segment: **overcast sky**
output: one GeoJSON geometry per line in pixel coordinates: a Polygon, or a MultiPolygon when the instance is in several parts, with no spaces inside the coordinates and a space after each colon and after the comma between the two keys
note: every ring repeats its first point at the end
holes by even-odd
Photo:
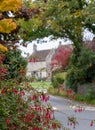
{"type": "MultiPolygon", "coordinates": [[[[45,38],[43,39],[48,42],[43,43],[37,43],[37,41],[34,41],[28,44],[27,47],[19,46],[21,47],[19,47],[22,52],[22,55],[25,56],[26,56],[25,52],[26,53],[32,54],[33,52],[33,45],[36,44],[37,46],[37,50],[43,50],[48,49],[57,48],[60,42],[61,42],[62,45],[66,44],[70,44],[72,42],[68,41],[67,42],[61,39],[55,40],[50,41],[49,38],[45,38]]],[[[84,33],[85,35],[84,34],[84,39],[91,40],[93,39],[94,35],[86,30],[84,33]]]]}
{"type": "Polygon", "coordinates": [[[70,44],[70,41],[67,41],[67,42],[63,40],[60,39],[56,40],[49,41],[49,39],[47,38],[44,39],[48,41],[44,43],[37,43],[37,41],[34,41],[30,43],[28,43],[27,47],[19,46],[21,47],[19,47],[22,52],[22,54],[24,57],[26,52],[27,53],[32,54],[33,52],[33,45],[36,44],[37,46],[37,50],[44,50],[48,49],[57,48],[60,42],[62,43],[60,44],[70,44]]]}

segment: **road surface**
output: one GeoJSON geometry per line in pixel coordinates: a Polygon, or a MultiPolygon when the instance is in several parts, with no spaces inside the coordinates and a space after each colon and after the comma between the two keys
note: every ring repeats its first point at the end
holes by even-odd
{"type": "Polygon", "coordinates": [[[91,125],[91,120],[94,120],[95,118],[95,107],[87,106],[86,106],[82,104],[80,104],[76,102],[71,101],[67,99],[65,99],[58,97],[54,96],[50,96],[50,98],[49,102],[55,110],[55,118],[60,121],[63,126],[69,128],[71,129],[69,130],[95,130],[95,124],[94,122],[93,126],[89,126],[91,125]],[[72,117],[71,116],[75,117],[78,123],[75,127],[74,129],[73,126],[74,125],[68,124],[68,117],[72,117]],[[82,112],[76,112],[77,109],[78,111],[77,107],[82,107],[82,112]]]}

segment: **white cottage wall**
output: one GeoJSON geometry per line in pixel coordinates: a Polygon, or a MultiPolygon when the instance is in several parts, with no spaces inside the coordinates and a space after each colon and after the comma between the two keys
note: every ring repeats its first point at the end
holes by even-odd
{"type": "Polygon", "coordinates": [[[30,76],[32,76],[32,72],[38,72],[38,76],[42,75],[40,76],[43,78],[47,77],[46,68],[46,62],[44,61],[40,61],[42,62],[28,62],[27,68],[27,72],[26,76],[32,77],[30,76]]]}

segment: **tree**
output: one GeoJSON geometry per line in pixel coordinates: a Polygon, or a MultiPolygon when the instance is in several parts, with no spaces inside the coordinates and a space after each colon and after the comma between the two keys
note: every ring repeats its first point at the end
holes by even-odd
{"type": "MultiPolygon", "coordinates": [[[[10,47],[14,49],[17,45],[14,43],[18,43],[22,38],[20,35],[21,34],[18,34],[20,26],[19,25],[17,21],[19,20],[17,19],[23,19],[25,21],[29,20],[32,16],[36,15],[38,12],[34,10],[37,10],[36,7],[31,9],[29,8],[27,8],[26,3],[24,0],[9,0],[7,3],[6,0],[1,0],[0,3],[0,44],[1,44],[8,47],[9,49],[10,47]]],[[[28,1],[27,2],[28,4],[28,1]]]]}
{"type": "MultiPolygon", "coordinates": [[[[51,36],[51,38],[63,38],[71,40],[71,41],[74,46],[73,56],[74,55],[73,63],[77,63],[79,62],[79,58],[81,58],[82,49],[84,45],[83,42],[83,33],[85,29],[86,29],[95,34],[95,8],[94,10],[95,4],[95,0],[55,0],[49,0],[45,3],[41,0],[42,1],[35,0],[35,1],[31,3],[31,7],[36,6],[38,6],[43,12],[40,13],[39,16],[35,17],[25,26],[24,22],[23,21],[20,23],[22,27],[22,32],[23,28],[27,28],[27,31],[28,32],[22,35],[28,40],[39,38],[42,38],[46,36],[51,36]],[[29,29],[28,28],[31,27],[31,30],[29,29]]],[[[78,73],[79,71],[78,65],[76,69],[78,73]]],[[[72,75],[74,71],[73,69],[72,73],[72,75]]],[[[74,81],[76,80],[75,78],[74,81]]],[[[73,83],[73,80],[72,81],[73,83]]]]}
{"type": "Polygon", "coordinates": [[[7,3],[6,0],[1,0],[0,3],[0,43],[7,46],[12,43],[12,44],[17,42],[17,38],[16,40],[17,36],[16,34],[17,26],[16,21],[14,19],[15,13],[20,9],[22,5],[22,1],[21,0],[17,1],[19,0],[9,0],[7,3]]]}
{"type": "Polygon", "coordinates": [[[80,85],[86,83],[92,83],[94,81],[95,77],[95,68],[94,70],[95,66],[95,52],[94,52],[89,49],[85,47],[81,49],[81,52],[79,58],[78,56],[78,60],[79,61],[75,62],[75,55],[73,52],[70,58],[69,66],[68,69],[66,77],[66,86],[72,89],[76,92],[77,92],[78,85],[80,85]]]}
{"type": "Polygon", "coordinates": [[[71,49],[70,45],[66,46],[65,45],[63,46],[59,46],[59,47],[56,51],[56,52],[51,61],[51,69],[54,69],[54,65],[55,66],[59,68],[60,67],[64,70],[68,64],[69,62],[69,58],[72,52],[72,47],[71,49]]]}
{"type": "Polygon", "coordinates": [[[46,36],[50,36],[50,35],[54,38],[58,38],[58,37],[70,39],[75,47],[74,50],[76,54],[76,60],[78,55],[79,57],[80,49],[83,45],[83,32],[86,28],[92,32],[95,33],[95,25],[94,27],[95,20],[94,16],[95,10],[94,11],[95,2],[94,0],[90,1],[82,0],[69,0],[71,1],[63,0],[47,0],[46,4],[45,2],[44,4],[43,0],[40,1],[36,0],[30,4],[30,7],[36,6],[39,7],[42,12],[41,12],[39,16],[35,17],[26,24],[22,21],[20,21],[21,27],[22,25],[22,30],[19,31],[22,33],[23,33],[23,28],[25,31],[25,27],[27,31],[22,34],[25,39],[29,40],[33,40],[37,38],[42,38],[46,36]],[[31,27],[31,31],[30,29],[31,27]]]}
{"type": "Polygon", "coordinates": [[[5,130],[45,130],[49,129],[51,130],[56,129],[61,129],[61,125],[54,117],[54,112],[51,106],[42,104],[42,102],[46,102],[49,98],[49,96],[47,96],[42,92],[43,93],[38,93],[37,91],[32,88],[28,86],[28,83],[23,84],[23,86],[21,86],[16,82],[12,82],[13,80],[10,82],[7,81],[1,84],[2,79],[1,81],[2,76],[5,72],[3,63],[7,66],[9,75],[7,74],[8,79],[10,78],[14,78],[19,75],[19,70],[22,75],[22,70],[25,66],[25,61],[20,56],[20,52],[16,50],[17,51],[13,50],[14,44],[18,42],[19,40],[20,35],[18,33],[18,26],[16,22],[16,18],[24,18],[24,20],[30,19],[29,18],[28,14],[32,11],[25,8],[20,8],[22,4],[20,3],[23,3],[19,0],[11,0],[7,1],[5,0],[1,0],[0,6],[0,129],[5,130]],[[3,46],[7,46],[9,48],[7,53],[5,56],[4,52],[7,51],[7,48],[3,46]],[[9,16],[10,11],[12,14],[12,16],[9,16]],[[4,59],[1,55],[1,54],[4,55],[4,59]]]}

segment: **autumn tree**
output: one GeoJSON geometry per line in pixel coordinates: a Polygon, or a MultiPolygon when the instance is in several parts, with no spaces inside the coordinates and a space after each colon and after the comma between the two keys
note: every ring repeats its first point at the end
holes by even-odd
{"type": "Polygon", "coordinates": [[[72,50],[72,45],[70,48],[70,45],[64,45],[62,46],[63,45],[59,46],[54,55],[52,58],[51,63],[51,68],[52,70],[57,67],[59,68],[60,67],[64,70],[67,66],[69,62],[69,58],[71,54],[73,49],[72,50]]]}
{"type": "Polygon", "coordinates": [[[16,12],[20,9],[22,5],[22,1],[20,0],[9,0],[7,3],[6,0],[1,0],[0,3],[0,43],[3,45],[8,46],[12,43],[13,44],[17,42],[18,41],[16,32],[18,27],[17,26],[16,22],[14,18],[16,12]]]}
{"type": "Polygon", "coordinates": [[[27,2],[24,0],[9,0],[7,3],[6,0],[1,0],[0,3],[0,42],[1,44],[10,48],[10,47],[12,48],[17,45],[14,43],[19,43],[19,39],[20,40],[23,38],[19,35],[21,34],[18,34],[20,26],[19,25],[17,21],[19,20],[17,19],[23,19],[25,21],[29,20],[32,16],[38,14],[38,12],[36,8],[36,7],[31,9],[27,7],[28,5],[28,0],[27,2]]]}
{"type": "Polygon", "coordinates": [[[74,45],[74,50],[77,56],[78,54],[79,56],[80,48],[82,47],[83,43],[83,31],[86,29],[90,30],[91,32],[95,33],[95,29],[94,22],[95,22],[94,15],[94,8],[95,4],[94,0],[90,1],[85,1],[87,0],[81,1],[74,1],[76,0],[67,1],[59,0],[61,1],[51,0],[45,0],[47,1],[42,0],[38,1],[38,0],[33,1],[27,0],[27,2],[24,0],[24,6],[21,1],[16,0],[17,1],[13,2],[14,0],[10,0],[9,3],[6,3],[5,0],[2,0],[1,3],[0,7],[1,6],[0,21],[1,34],[0,37],[2,43],[4,44],[9,43],[6,45],[10,44],[10,40],[8,40],[11,36],[11,42],[14,43],[18,42],[20,40],[18,39],[23,39],[25,41],[29,41],[37,39],[43,38],[46,36],[50,36],[50,35],[55,38],[59,38],[58,37],[70,39],[74,45]],[[4,27],[7,25],[3,26],[2,24],[7,24],[5,23],[10,23],[12,24],[8,24],[7,27],[6,31],[4,31],[4,27]],[[11,5],[10,7],[10,3],[14,3],[14,4],[14,8],[13,10],[11,5]],[[9,16],[10,13],[9,10],[15,15],[11,15],[11,19],[9,16]],[[6,4],[7,4],[6,8],[2,7],[6,4]],[[19,37],[17,34],[19,28],[19,37]],[[20,30],[18,25],[20,25],[21,29],[20,30]],[[20,19],[20,18],[24,17],[24,19],[20,19]],[[19,6],[15,6],[17,3],[18,5],[19,6]],[[28,18],[28,21],[24,21],[27,20],[28,18]],[[27,10],[26,8],[27,5],[27,10]],[[13,19],[16,18],[15,20],[13,19]],[[7,20],[8,22],[5,21],[7,20]],[[3,41],[2,39],[3,36],[3,41]],[[9,27],[9,31],[8,29],[9,27]]]}
{"type": "Polygon", "coordinates": [[[2,72],[0,74],[1,77],[0,78],[1,82],[0,80],[1,83],[3,76],[4,78],[5,73],[4,73],[6,69],[5,70],[6,65],[3,64],[3,62],[5,58],[5,52],[9,50],[8,49],[9,47],[15,45],[13,44],[17,43],[18,40],[17,35],[17,31],[18,27],[16,23],[15,17],[15,13],[18,12],[22,5],[22,1],[20,0],[9,0],[8,2],[5,0],[1,0],[0,3],[0,56],[1,62],[0,62],[0,69],[2,72]],[[1,66],[5,66],[3,67],[1,67],[1,66]]]}
{"type": "Polygon", "coordinates": [[[94,17],[95,9],[94,11],[95,2],[94,0],[90,1],[82,0],[73,0],[69,1],[59,0],[47,0],[44,4],[43,0],[37,1],[39,0],[36,0],[30,4],[30,6],[31,8],[37,6],[42,12],[39,16],[35,17],[28,22],[29,23],[22,22],[24,21],[19,21],[22,27],[22,31],[21,29],[20,32],[25,40],[33,40],[38,38],[42,38],[46,36],[52,36],[52,38],[56,38],[60,37],[63,38],[70,39],[74,46],[75,47],[74,50],[76,54],[76,59],[79,54],[80,50],[80,49],[83,45],[83,33],[85,29],[87,29],[94,33],[95,33],[95,27],[94,25],[95,21],[94,17]],[[23,34],[23,29],[24,31],[26,28],[26,30],[23,34]]]}
{"type": "MultiPolygon", "coordinates": [[[[51,129],[49,130],[57,129],[61,129],[61,125],[54,117],[54,112],[51,106],[42,104],[42,102],[45,102],[49,100],[49,96],[48,96],[42,92],[43,93],[39,93],[28,85],[25,81],[25,85],[23,82],[23,85],[19,85],[18,82],[11,81],[5,80],[7,81],[1,84],[0,85],[0,130],[44,130],[51,129]]],[[[1,0],[0,3],[0,81],[2,80],[1,78],[3,77],[2,74],[5,74],[5,70],[3,64],[8,65],[8,72],[9,74],[9,69],[11,69],[11,77],[15,77],[19,74],[15,73],[15,68],[21,68],[20,73],[23,74],[23,72],[21,62],[20,52],[13,50],[15,46],[13,45],[18,42],[21,37],[18,33],[19,30],[17,22],[18,19],[23,18],[24,20],[28,20],[31,15],[31,10],[27,9],[23,4],[22,6],[22,1],[18,0],[11,0],[7,1],[5,0],[1,0]],[[8,50],[7,54],[5,56],[5,52],[8,50]],[[20,62],[17,64],[18,60],[20,62]]],[[[23,60],[23,67],[25,67],[25,63],[23,60]]],[[[32,14],[34,10],[35,9],[33,9],[32,14]]],[[[34,14],[36,13],[35,11],[34,14]]]]}
{"type": "MultiPolygon", "coordinates": [[[[67,40],[69,39],[72,43],[74,49],[73,52],[73,60],[72,65],[69,69],[68,72],[70,74],[69,72],[72,70],[72,66],[75,67],[76,67],[76,64],[80,62],[79,59],[84,56],[82,51],[85,50],[84,47],[83,39],[84,37],[84,33],[83,33],[85,30],[86,29],[95,34],[95,8],[94,10],[95,4],[95,0],[54,0],[47,0],[44,4],[43,0],[37,1],[39,0],[34,0],[30,5],[31,8],[36,6],[39,7],[40,10],[44,10],[38,15],[40,16],[35,17],[26,24],[25,22],[21,21],[19,21],[20,26],[21,24],[22,30],[21,29],[20,32],[25,40],[31,40],[43,38],[46,36],[51,36],[51,38],[64,38],[67,40]],[[27,30],[23,35],[23,30],[27,29],[25,30],[27,30]],[[73,62],[74,64],[75,66],[73,66],[73,62]],[[31,30],[29,29],[30,27],[31,29],[31,30]]],[[[77,75],[79,71],[78,66],[77,65],[77,75]]],[[[89,58],[89,62],[91,61],[89,58]]],[[[83,79],[86,77],[82,77],[83,79]]],[[[74,81],[76,80],[75,78],[74,81]]],[[[73,83],[73,80],[72,81],[73,83]]]]}

